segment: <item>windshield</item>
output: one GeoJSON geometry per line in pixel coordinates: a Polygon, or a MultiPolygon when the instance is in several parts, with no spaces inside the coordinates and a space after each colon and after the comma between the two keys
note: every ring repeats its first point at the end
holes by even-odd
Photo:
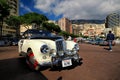
{"type": "Polygon", "coordinates": [[[51,33],[47,31],[39,30],[28,30],[26,31],[25,31],[23,35],[24,35],[25,38],[32,38],[45,37],[51,37],[56,36],[51,33]]]}

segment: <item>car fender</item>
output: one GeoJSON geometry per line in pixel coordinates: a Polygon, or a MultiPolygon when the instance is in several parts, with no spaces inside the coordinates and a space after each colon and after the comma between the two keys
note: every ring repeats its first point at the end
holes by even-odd
{"type": "Polygon", "coordinates": [[[27,54],[28,49],[31,49],[33,53],[35,58],[39,63],[40,64],[44,63],[45,62],[50,62],[51,60],[51,56],[50,58],[49,53],[45,54],[41,53],[40,49],[42,45],[48,44],[44,41],[38,40],[34,41],[36,40],[24,40],[23,44],[22,49],[21,51],[27,54]],[[33,44],[34,44],[34,45],[33,46],[33,44]]]}
{"type": "Polygon", "coordinates": [[[47,62],[51,61],[51,56],[50,58],[49,53],[43,54],[43,52],[42,54],[40,50],[41,46],[47,44],[43,42],[35,42],[33,47],[33,43],[32,45],[31,43],[29,47],[32,49],[35,59],[41,64],[45,62],[47,62]]]}
{"type": "Polygon", "coordinates": [[[78,44],[76,42],[72,41],[66,41],[66,48],[70,50],[72,50],[73,49],[75,44],[78,44]]]}

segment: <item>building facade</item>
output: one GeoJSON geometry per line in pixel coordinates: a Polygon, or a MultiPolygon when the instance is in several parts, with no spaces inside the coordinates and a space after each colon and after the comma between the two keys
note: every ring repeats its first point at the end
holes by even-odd
{"type": "Polygon", "coordinates": [[[73,32],[72,33],[79,36],[82,35],[82,31],[84,30],[84,25],[82,24],[77,25],[79,24],[72,24],[72,30],[73,32]]]}
{"type": "Polygon", "coordinates": [[[78,35],[87,36],[91,37],[100,36],[104,36],[105,24],[97,24],[89,23],[85,23],[83,24],[74,24],[72,25],[73,29],[73,34],[78,35]]]}
{"type": "Polygon", "coordinates": [[[64,31],[65,31],[69,33],[72,33],[72,24],[69,19],[65,18],[60,18],[62,19],[58,20],[58,24],[63,32],[64,31]]]}
{"type": "Polygon", "coordinates": [[[115,35],[115,36],[120,37],[119,31],[120,25],[120,12],[115,12],[117,13],[112,13],[107,16],[106,19],[106,26],[107,28],[111,28],[115,35]]]}
{"type": "Polygon", "coordinates": [[[105,24],[95,24],[89,23],[85,23],[83,26],[83,31],[81,31],[82,35],[85,36],[93,37],[96,36],[101,37],[99,36],[104,36],[103,32],[104,34],[105,24]]]}
{"type": "Polygon", "coordinates": [[[10,15],[17,16],[19,15],[19,0],[8,0],[8,4],[9,4],[11,8],[10,11],[10,15]]]}
{"type": "MultiPolygon", "coordinates": [[[[18,16],[19,14],[19,0],[8,0],[7,2],[10,7],[11,7],[10,9],[10,13],[9,17],[10,16],[12,15],[13,16],[18,16]]],[[[15,28],[8,25],[4,22],[3,25],[2,32],[2,36],[10,35],[15,36],[16,35],[16,31],[15,28]]]]}
{"type": "Polygon", "coordinates": [[[113,14],[109,14],[106,18],[106,25],[107,23],[106,27],[111,28],[116,27],[120,27],[120,13],[111,13],[113,14]]]}
{"type": "Polygon", "coordinates": [[[24,25],[20,25],[20,35],[22,36],[25,31],[29,29],[35,29],[33,27],[35,26],[31,25],[26,25],[22,24],[24,25]]]}

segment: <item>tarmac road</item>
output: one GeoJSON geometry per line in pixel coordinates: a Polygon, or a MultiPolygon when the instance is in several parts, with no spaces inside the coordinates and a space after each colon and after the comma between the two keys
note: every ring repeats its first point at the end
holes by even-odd
{"type": "Polygon", "coordinates": [[[113,51],[111,52],[107,50],[107,46],[102,46],[87,44],[80,44],[80,49],[79,53],[80,55],[83,59],[83,64],[74,66],[68,68],[60,69],[54,69],[46,68],[38,72],[31,71],[28,67],[25,62],[25,60],[23,57],[19,57],[18,52],[18,50],[16,46],[6,47],[0,47],[0,80],[120,80],[120,45],[116,45],[113,47],[113,51]]]}

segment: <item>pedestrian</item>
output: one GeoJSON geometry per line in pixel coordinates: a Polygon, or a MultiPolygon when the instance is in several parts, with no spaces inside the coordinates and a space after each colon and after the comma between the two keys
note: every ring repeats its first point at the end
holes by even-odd
{"type": "Polygon", "coordinates": [[[115,38],[114,33],[113,35],[112,31],[109,31],[108,35],[107,33],[107,38],[106,39],[108,43],[109,49],[109,51],[112,51],[112,44],[115,38]]]}

